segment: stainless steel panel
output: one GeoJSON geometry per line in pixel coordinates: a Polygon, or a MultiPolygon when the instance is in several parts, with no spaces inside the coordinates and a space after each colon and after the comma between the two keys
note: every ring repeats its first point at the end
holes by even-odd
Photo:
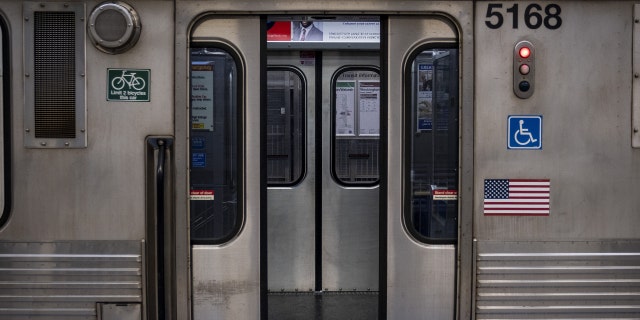
{"type": "Polygon", "coordinates": [[[242,161],[244,176],[244,224],[240,233],[236,238],[223,245],[198,245],[192,247],[192,267],[193,319],[258,319],[260,314],[260,206],[261,187],[260,182],[260,83],[260,17],[240,16],[231,18],[214,16],[204,17],[193,31],[191,41],[213,43],[221,41],[237,49],[240,59],[239,63],[244,74],[243,100],[240,105],[243,109],[244,121],[244,144],[242,161]]]}
{"type": "Polygon", "coordinates": [[[96,319],[96,302],[129,302],[142,303],[142,243],[138,241],[68,241],[66,242],[0,242],[0,293],[0,319],[11,319],[35,315],[53,319],[96,319]]]}
{"type": "Polygon", "coordinates": [[[291,187],[272,187],[267,189],[268,235],[268,289],[272,291],[307,291],[315,289],[315,238],[316,234],[315,215],[315,187],[316,179],[315,160],[315,93],[313,89],[315,85],[315,66],[300,64],[300,52],[269,52],[268,65],[289,65],[297,67],[304,73],[306,80],[306,120],[305,124],[306,134],[305,176],[301,182],[291,187]]]}
{"type": "Polygon", "coordinates": [[[399,16],[389,18],[388,24],[389,40],[389,51],[387,64],[389,69],[388,90],[389,99],[388,124],[388,143],[387,166],[388,174],[387,205],[387,232],[388,236],[387,275],[387,319],[423,319],[427,314],[429,319],[453,319],[455,314],[456,260],[456,248],[452,245],[432,245],[420,244],[409,236],[402,220],[403,200],[402,194],[403,186],[402,176],[404,142],[402,141],[403,133],[403,74],[404,66],[412,49],[423,43],[436,42],[457,42],[457,28],[444,18],[433,16],[399,16]]]}
{"type": "Polygon", "coordinates": [[[477,241],[476,319],[626,319],[635,318],[640,312],[640,242],[634,241],[557,242],[553,241],[524,242],[477,241]]]}
{"type": "Polygon", "coordinates": [[[141,304],[137,303],[99,303],[98,306],[99,313],[98,316],[98,320],[141,320],[142,318],[141,304]]]}
{"type": "MultiPolygon", "coordinates": [[[[86,65],[87,99],[87,120],[91,129],[87,137],[89,147],[84,149],[26,149],[22,147],[24,115],[21,111],[12,112],[12,167],[15,183],[11,186],[13,194],[11,219],[0,234],[0,239],[19,241],[83,239],[88,240],[122,239],[139,240],[145,238],[145,198],[144,145],[145,137],[152,134],[173,135],[174,106],[172,102],[174,81],[172,68],[174,41],[169,35],[173,33],[173,3],[169,1],[140,1],[131,4],[141,11],[145,29],[135,49],[119,55],[108,55],[89,45],[84,53],[91,64],[86,65]],[[131,67],[151,69],[151,103],[108,102],[105,98],[107,85],[106,68],[127,68],[131,67]]],[[[23,49],[22,6],[3,4],[3,11],[11,13],[9,23],[12,27],[12,63],[16,72],[12,72],[12,106],[22,106],[24,102],[22,63],[23,49]]]]}
{"type": "Polygon", "coordinates": [[[331,100],[333,96],[331,89],[331,78],[339,67],[361,65],[370,66],[378,66],[380,62],[379,53],[326,51],[323,55],[323,77],[322,118],[323,154],[321,179],[323,192],[322,199],[322,285],[324,290],[335,291],[347,290],[354,291],[378,291],[379,257],[379,188],[345,187],[338,184],[331,175],[331,158],[333,153],[331,139],[334,134],[331,130],[331,100]]]}
{"type": "Polygon", "coordinates": [[[608,1],[568,1],[560,3],[563,25],[557,30],[541,29],[535,32],[525,28],[516,29],[505,27],[494,30],[486,27],[485,21],[488,3],[479,1],[475,12],[476,48],[476,104],[474,208],[475,236],[480,240],[532,240],[629,239],[638,238],[640,198],[636,195],[640,175],[640,153],[631,147],[632,61],[633,56],[632,33],[634,24],[631,3],[608,1]],[[483,180],[491,178],[550,178],[550,213],[549,217],[484,217],[483,212],[483,180]],[[530,99],[518,99],[512,92],[512,54],[515,44],[521,40],[530,40],[536,47],[536,91],[530,99]],[[507,150],[507,119],[508,115],[543,115],[542,151],[507,150]],[[590,21],[590,23],[574,23],[578,21],[590,21]]]}

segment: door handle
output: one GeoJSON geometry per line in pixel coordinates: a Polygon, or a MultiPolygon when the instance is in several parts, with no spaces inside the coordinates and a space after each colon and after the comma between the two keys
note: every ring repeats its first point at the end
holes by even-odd
{"type": "Polygon", "coordinates": [[[147,137],[147,195],[146,244],[147,266],[146,270],[148,282],[147,289],[148,308],[147,312],[149,319],[155,319],[162,320],[170,318],[165,310],[170,310],[171,296],[167,297],[171,290],[171,280],[173,272],[171,264],[166,261],[166,257],[172,254],[172,243],[171,230],[166,229],[172,216],[170,212],[171,206],[167,206],[168,200],[167,195],[169,195],[167,183],[171,178],[171,159],[173,143],[173,137],[147,137]]]}

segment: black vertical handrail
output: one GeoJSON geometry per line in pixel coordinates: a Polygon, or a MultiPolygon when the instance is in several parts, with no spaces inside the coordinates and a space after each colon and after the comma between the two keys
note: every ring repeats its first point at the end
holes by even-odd
{"type": "Polygon", "coordinates": [[[167,196],[169,195],[167,181],[171,180],[169,167],[171,159],[168,159],[173,141],[173,137],[147,137],[148,164],[147,171],[148,182],[147,187],[149,192],[147,196],[149,209],[147,213],[147,236],[149,240],[147,247],[149,251],[148,260],[149,283],[147,287],[149,300],[149,319],[164,320],[172,317],[167,313],[168,308],[167,303],[171,303],[166,296],[171,287],[171,283],[167,279],[172,273],[171,264],[166,262],[167,255],[171,255],[171,244],[174,240],[169,231],[167,224],[171,222],[171,218],[167,214],[167,196]]]}
{"type": "Polygon", "coordinates": [[[157,145],[159,149],[158,154],[158,160],[156,170],[156,203],[157,243],[156,247],[157,269],[157,278],[158,320],[165,320],[165,271],[164,262],[165,258],[164,237],[165,230],[164,225],[164,212],[165,194],[164,190],[165,172],[164,168],[165,164],[165,141],[161,139],[157,139],[157,145]]]}

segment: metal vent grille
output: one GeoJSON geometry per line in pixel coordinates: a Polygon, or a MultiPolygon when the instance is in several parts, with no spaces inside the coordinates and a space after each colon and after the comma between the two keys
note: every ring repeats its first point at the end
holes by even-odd
{"type": "Polygon", "coordinates": [[[611,241],[533,241],[529,242],[491,241],[477,241],[476,246],[476,304],[475,311],[477,320],[518,319],[552,319],[556,320],[583,319],[637,319],[640,312],[640,245],[638,241],[613,240],[611,241]]]}
{"type": "Polygon", "coordinates": [[[24,107],[25,147],[50,148],[86,148],[86,119],[85,42],[85,9],[83,3],[41,2],[24,2],[24,23],[25,103],[24,107]]]}
{"type": "Polygon", "coordinates": [[[75,76],[76,72],[75,65],[76,61],[75,52],[75,12],[34,12],[34,43],[35,119],[35,138],[75,138],[75,76]]]}
{"type": "MultiPolygon", "coordinates": [[[[120,241],[71,241],[49,242],[0,242],[0,293],[0,319],[32,319],[67,320],[96,319],[96,308],[99,303],[105,304],[112,303],[138,305],[142,302],[143,243],[134,240],[120,241]]],[[[123,313],[119,319],[130,319],[123,313]]]]}

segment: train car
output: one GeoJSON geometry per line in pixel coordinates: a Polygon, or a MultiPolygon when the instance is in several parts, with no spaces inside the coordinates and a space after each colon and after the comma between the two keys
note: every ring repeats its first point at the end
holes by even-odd
{"type": "Polygon", "coordinates": [[[630,1],[432,1],[357,0],[353,1],[239,0],[1,1],[0,6],[0,151],[0,319],[95,319],[106,320],[197,319],[640,319],[640,25],[640,4],[630,1]]]}

